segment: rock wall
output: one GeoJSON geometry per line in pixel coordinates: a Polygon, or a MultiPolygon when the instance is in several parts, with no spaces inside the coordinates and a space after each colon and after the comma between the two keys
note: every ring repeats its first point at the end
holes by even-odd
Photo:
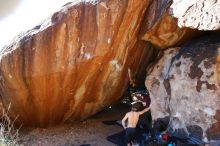
{"type": "Polygon", "coordinates": [[[173,5],[172,3],[171,9],[172,15],[178,19],[178,26],[181,27],[188,27],[200,30],[219,30],[220,28],[220,0],[173,0],[173,5]]]}
{"type": "Polygon", "coordinates": [[[177,128],[183,128],[181,127],[177,127],[184,124],[185,126],[194,125],[200,126],[203,130],[204,138],[212,139],[216,139],[220,137],[220,121],[219,117],[220,105],[220,92],[218,76],[219,76],[219,52],[220,46],[219,35],[215,36],[211,36],[201,37],[186,44],[178,48],[171,48],[163,52],[162,56],[152,67],[148,68],[148,74],[145,82],[151,96],[152,106],[152,113],[153,119],[169,116],[178,118],[182,123],[176,127],[177,128]]]}
{"type": "Polygon", "coordinates": [[[189,28],[182,28],[178,27],[177,20],[170,15],[169,10],[170,6],[172,2],[171,0],[153,0],[148,7],[143,21],[140,33],[140,36],[142,40],[149,41],[160,49],[164,49],[174,45],[180,44],[190,39],[194,36],[198,34],[198,32],[189,28]]]}
{"type": "MultiPolygon", "coordinates": [[[[218,30],[220,25],[218,13],[219,1],[203,1],[174,0],[172,5],[172,0],[91,0],[92,4],[85,0],[80,0],[67,4],[59,11],[55,13],[41,24],[14,39],[12,43],[0,51],[0,93],[3,105],[6,109],[11,105],[10,116],[14,118],[18,117],[18,124],[37,126],[45,126],[60,123],[70,118],[77,121],[88,117],[119,100],[128,85],[128,70],[130,69],[134,75],[141,75],[156,51],[151,44],[160,49],[165,49],[174,46],[178,46],[196,35],[200,35],[197,30],[193,30],[189,28],[209,30],[218,30]]],[[[178,117],[185,124],[195,124],[201,126],[209,139],[220,136],[219,129],[219,91],[220,75],[218,49],[219,42],[217,38],[201,39],[179,48],[173,48],[162,52],[163,56],[153,67],[149,67],[146,84],[151,94],[152,102],[152,113],[154,119],[170,115],[178,117]]]]}
{"type": "Polygon", "coordinates": [[[138,34],[143,16],[150,1],[146,0],[137,1],[135,0],[102,0],[96,5],[89,3],[70,3],[54,14],[41,24],[29,31],[19,36],[8,46],[2,49],[0,55],[0,73],[1,77],[0,84],[0,89],[1,97],[4,107],[8,107],[11,104],[10,116],[13,118],[18,117],[17,122],[24,125],[39,126],[45,126],[60,123],[70,118],[77,120],[82,120],[119,100],[128,85],[128,69],[130,68],[135,75],[139,69],[147,67],[143,65],[143,61],[146,63],[153,51],[151,44],[138,40],[138,34]]]}

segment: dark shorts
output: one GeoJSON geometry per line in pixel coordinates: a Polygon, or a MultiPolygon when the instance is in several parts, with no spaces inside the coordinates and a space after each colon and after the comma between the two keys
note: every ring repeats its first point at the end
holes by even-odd
{"type": "Polygon", "coordinates": [[[126,140],[127,144],[130,143],[131,145],[131,142],[134,142],[135,136],[135,128],[126,128],[126,140]]]}

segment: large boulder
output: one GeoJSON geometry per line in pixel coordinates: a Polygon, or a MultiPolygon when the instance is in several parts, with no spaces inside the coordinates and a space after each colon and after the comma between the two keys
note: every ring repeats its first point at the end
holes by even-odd
{"type": "Polygon", "coordinates": [[[187,28],[180,28],[177,23],[177,19],[173,17],[172,16],[169,12],[170,10],[170,6],[172,2],[171,0],[153,0],[148,7],[143,21],[142,24],[140,35],[141,39],[150,42],[156,46],[161,49],[164,49],[173,46],[173,45],[180,44],[190,39],[195,35],[196,35],[198,31],[187,28]]]}
{"type": "Polygon", "coordinates": [[[90,3],[80,3],[74,2],[66,5],[59,11],[55,13],[40,25],[25,33],[19,36],[8,46],[2,49],[0,55],[0,91],[1,97],[4,107],[8,107],[11,103],[10,114],[12,118],[18,117],[17,122],[24,125],[39,126],[45,126],[62,122],[70,118],[74,120],[82,120],[119,100],[128,85],[128,72],[129,68],[135,75],[143,67],[144,69],[148,61],[153,51],[152,47],[148,43],[138,40],[138,34],[145,10],[150,2],[147,0],[100,0],[96,6],[90,3]]]}
{"type": "Polygon", "coordinates": [[[220,28],[220,0],[173,0],[173,4],[171,5],[171,9],[172,15],[178,19],[178,26],[182,28],[183,27],[188,27],[200,30],[219,30],[220,28]]]}
{"type": "Polygon", "coordinates": [[[174,128],[178,128],[181,124],[181,129],[183,125],[188,126],[195,125],[200,126],[203,130],[203,134],[204,138],[212,139],[216,139],[220,138],[220,91],[219,84],[220,86],[219,73],[219,49],[220,45],[219,34],[215,37],[211,37],[209,36],[200,38],[178,48],[171,48],[163,52],[160,56],[162,56],[153,66],[148,68],[148,74],[145,83],[150,93],[152,104],[152,115],[153,119],[162,118],[170,115],[173,118],[177,118],[181,123],[174,128]]]}

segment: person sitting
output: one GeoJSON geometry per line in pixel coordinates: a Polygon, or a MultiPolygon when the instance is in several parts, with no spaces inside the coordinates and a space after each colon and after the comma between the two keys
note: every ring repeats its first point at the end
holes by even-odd
{"type": "Polygon", "coordinates": [[[124,128],[126,132],[126,141],[128,146],[131,146],[135,139],[135,131],[140,115],[141,115],[146,112],[150,109],[150,107],[143,109],[145,110],[141,110],[142,108],[142,106],[140,102],[134,102],[136,103],[132,103],[131,110],[130,112],[126,113],[126,114],[122,120],[122,125],[124,128]]]}

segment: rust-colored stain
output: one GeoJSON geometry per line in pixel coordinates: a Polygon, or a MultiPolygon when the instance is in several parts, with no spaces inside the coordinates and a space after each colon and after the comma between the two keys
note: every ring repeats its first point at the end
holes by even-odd
{"type": "Polygon", "coordinates": [[[177,64],[176,62],[176,67],[180,67],[181,63],[182,62],[178,62],[177,64]]]}
{"type": "Polygon", "coordinates": [[[212,90],[216,90],[217,88],[215,84],[210,84],[206,81],[204,81],[198,80],[197,83],[196,89],[199,93],[200,92],[203,84],[205,84],[207,88],[207,89],[212,90]]]}
{"type": "MultiPolygon", "coordinates": [[[[216,84],[211,84],[206,81],[201,81],[201,78],[203,74],[203,72],[199,66],[202,62],[203,60],[204,62],[204,66],[207,70],[208,69],[212,66],[211,65],[216,63],[216,61],[215,59],[217,55],[217,52],[218,44],[214,44],[216,43],[209,45],[213,48],[209,48],[208,52],[207,49],[207,48],[202,45],[207,45],[205,42],[204,43],[200,43],[196,44],[196,47],[192,47],[186,50],[185,48],[192,45],[190,43],[183,47],[183,48],[180,54],[185,58],[189,58],[188,57],[192,60],[193,64],[190,66],[190,70],[189,74],[188,74],[191,79],[197,79],[197,82],[196,89],[199,93],[201,89],[203,84],[205,84],[207,88],[208,89],[212,90],[216,90],[218,88],[214,85],[216,84]]],[[[214,72],[212,72],[210,76],[206,76],[210,78],[213,74],[214,76],[214,72]]],[[[213,38],[212,36],[211,38],[213,38]]]]}
{"type": "Polygon", "coordinates": [[[82,120],[106,107],[119,100],[128,83],[128,79],[127,72],[129,68],[136,74],[141,68],[144,68],[143,63],[153,54],[152,47],[146,42],[138,40],[138,33],[140,29],[140,24],[142,20],[149,1],[145,0],[138,1],[134,0],[102,0],[99,4],[95,5],[83,3],[73,5],[69,4],[63,9],[56,13],[49,19],[42,24],[29,31],[9,46],[1,53],[0,69],[1,78],[0,83],[0,89],[1,97],[4,107],[8,107],[11,103],[10,117],[14,118],[18,116],[17,122],[20,124],[34,126],[46,126],[60,123],[70,118],[74,120],[82,120]]]}
{"type": "Polygon", "coordinates": [[[215,123],[207,130],[208,138],[211,139],[219,139],[220,134],[220,130],[217,129],[220,129],[220,110],[217,110],[215,116],[213,117],[217,120],[216,123],[215,123]]]}
{"type": "MultiPolygon", "coordinates": [[[[218,85],[220,85],[220,54],[218,54],[218,56],[216,58],[216,71],[217,73],[218,85]]],[[[220,50],[220,47],[218,47],[218,50],[220,50]]]]}
{"type": "Polygon", "coordinates": [[[171,88],[169,78],[168,79],[164,79],[163,84],[167,93],[167,95],[171,96],[171,88]]]}

